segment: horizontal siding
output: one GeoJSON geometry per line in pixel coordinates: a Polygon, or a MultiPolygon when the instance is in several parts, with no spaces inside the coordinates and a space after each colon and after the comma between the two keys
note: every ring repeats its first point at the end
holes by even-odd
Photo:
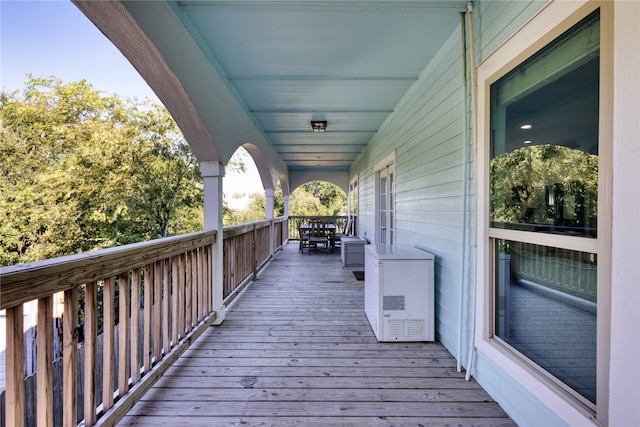
{"type": "Polygon", "coordinates": [[[476,61],[479,65],[485,59],[537,13],[549,2],[540,0],[520,1],[515,1],[511,2],[498,0],[499,1],[486,1],[478,2],[477,6],[474,10],[474,29],[476,33],[476,45],[478,50],[476,56],[476,61]]]}
{"type": "Polygon", "coordinates": [[[372,240],[375,232],[375,176],[374,165],[395,149],[396,195],[396,243],[419,245],[436,254],[435,278],[436,284],[436,329],[439,340],[455,355],[457,350],[460,291],[463,206],[463,162],[464,112],[465,104],[463,86],[460,32],[458,28],[408,92],[356,162],[353,169],[360,174],[360,234],[372,240]]]}
{"type": "Polygon", "coordinates": [[[496,396],[500,397],[499,403],[516,423],[518,425],[522,427],[535,427],[539,426],[552,427],[567,427],[567,424],[547,408],[540,404],[535,397],[519,384],[513,381],[509,376],[505,375],[502,369],[487,358],[482,353],[478,353],[475,360],[474,377],[482,384],[489,384],[483,388],[493,397],[496,396]],[[530,405],[523,405],[522,402],[530,402],[530,405]]]}

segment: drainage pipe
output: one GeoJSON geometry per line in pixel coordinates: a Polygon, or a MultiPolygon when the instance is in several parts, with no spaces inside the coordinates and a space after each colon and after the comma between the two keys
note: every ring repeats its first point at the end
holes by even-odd
{"type": "MultiPolygon", "coordinates": [[[[476,99],[477,77],[477,72],[475,62],[475,55],[474,38],[473,23],[472,2],[468,2],[467,7],[467,13],[469,40],[470,66],[471,86],[471,109],[472,115],[471,132],[473,149],[477,151],[477,103],[476,99]]],[[[473,274],[475,278],[471,287],[472,295],[471,318],[471,326],[468,357],[465,379],[470,380],[474,352],[475,342],[476,316],[476,288],[477,274],[473,274]]],[[[477,180],[477,174],[473,177],[477,180]]],[[[477,262],[475,268],[477,273],[477,262]]],[[[473,159],[477,162],[477,158],[473,159]]]]}
{"type": "Polygon", "coordinates": [[[457,372],[461,372],[462,368],[461,360],[462,358],[462,339],[464,323],[463,317],[465,302],[465,282],[467,265],[466,260],[467,221],[468,175],[468,146],[467,142],[468,136],[468,114],[467,101],[468,95],[467,72],[466,37],[465,12],[460,12],[461,26],[462,71],[463,83],[463,135],[462,139],[463,161],[463,176],[462,180],[463,190],[462,223],[461,262],[460,295],[458,313],[458,325],[457,362],[457,372]]]}

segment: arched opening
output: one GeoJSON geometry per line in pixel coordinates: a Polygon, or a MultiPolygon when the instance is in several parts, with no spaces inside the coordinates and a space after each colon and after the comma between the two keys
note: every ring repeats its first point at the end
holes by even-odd
{"type": "Polygon", "coordinates": [[[347,195],[341,188],[330,182],[317,180],[307,182],[299,186],[291,193],[290,202],[290,215],[295,216],[336,216],[347,215],[347,195]]]}
{"type": "Polygon", "coordinates": [[[245,148],[239,146],[225,167],[225,175],[223,179],[223,225],[226,226],[266,219],[265,202],[265,193],[258,169],[253,158],[245,148]]]}

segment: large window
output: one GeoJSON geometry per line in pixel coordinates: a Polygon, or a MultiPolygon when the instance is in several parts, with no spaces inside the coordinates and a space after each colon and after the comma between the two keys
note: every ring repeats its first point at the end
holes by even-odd
{"type": "Polygon", "coordinates": [[[489,235],[493,251],[493,334],[535,368],[588,407],[595,408],[597,363],[597,246],[599,141],[600,23],[599,13],[595,12],[490,86],[489,235]]]}

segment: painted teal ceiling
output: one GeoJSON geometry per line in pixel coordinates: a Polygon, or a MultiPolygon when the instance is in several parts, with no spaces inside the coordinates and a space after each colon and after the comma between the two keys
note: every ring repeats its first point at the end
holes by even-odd
{"type": "Polygon", "coordinates": [[[460,23],[459,13],[467,2],[453,1],[214,1],[179,1],[171,4],[183,25],[290,170],[314,168],[346,170],[380,127],[435,54],[460,23]],[[317,134],[311,133],[310,120],[327,120],[327,133],[317,134]]]}
{"type": "Polygon", "coordinates": [[[226,163],[238,146],[250,144],[262,153],[267,168],[265,189],[291,172],[347,173],[353,162],[376,133],[445,42],[459,28],[461,11],[466,8],[467,1],[312,0],[274,0],[104,1],[72,0],[134,65],[174,116],[199,160],[226,163]],[[320,134],[311,132],[311,120],[327,120],[327,132],[320,134]]]}

